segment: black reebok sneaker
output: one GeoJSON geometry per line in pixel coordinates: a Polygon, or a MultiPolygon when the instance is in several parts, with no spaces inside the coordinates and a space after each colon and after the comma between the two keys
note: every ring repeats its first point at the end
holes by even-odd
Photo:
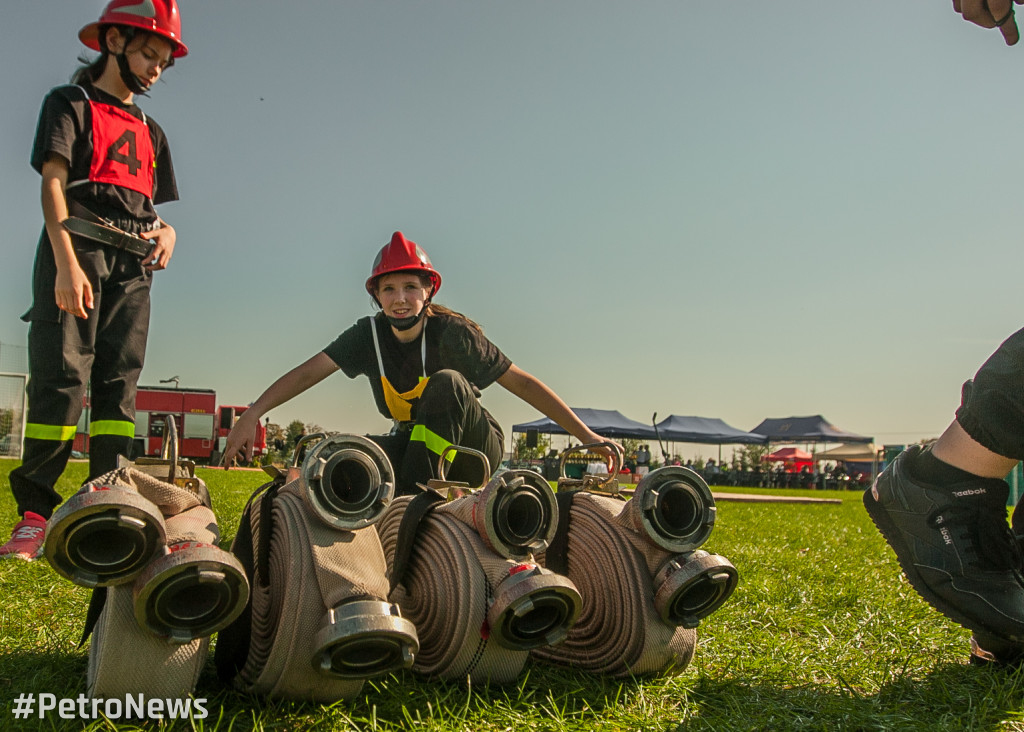
{"type": "MultiPolygon", "coordinates": [[[[978,631],[972,635],[971,644],[970,662],[974,665],[992,665],[1006,667],[1014,669],[1024,666],[1024,643],[1008,640],[978,631]]],[[[1011,517],[1010,525],[1016,541],[1024,556],[1024,500],[1018,502],[1011,517]]]]}
{"type": "Polygon", "coordinates": [[[1008,640],[1024,642],[1024,583],[1021,576],[1021,553],[1006,520],[1007,485],[1003,480],[979,478],[940,489],[917,482],[910,475],[908,464],[923,448],[914,446],[900,454],[892,464],[878,476],[872,488],[865,492],[863,500],[868,513],[894,551],[910,583],[927,602],[952,620],[974,631],[1008,640]]]}

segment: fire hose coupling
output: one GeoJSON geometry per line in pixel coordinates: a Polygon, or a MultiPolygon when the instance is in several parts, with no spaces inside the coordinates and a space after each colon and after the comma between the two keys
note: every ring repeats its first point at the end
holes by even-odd
{"type": "Polygon", "coordinates": [[[329,526],[346,530],[354,530],[371,525],[378,520],[394,497],[395,481],[393,470],[388,457],[375,443],[363,437],[349,434],[337,434],[326,437],[309,450],[302,465],[301,476],[305,484],[305,496],[307,504],[317,516],[329,526]]]}
{"type": "Polygon", "coordinates": [[[134,613],[138,625],[174,643],[182,644],[211,634],[226,627],[240,615],[248,602],[249,586],[244,569],[234,555],[210,544],[188,541],[169,545],[162,556],[151,562],[137,578],[133,588],[134,613]]]}
{"type": "Polygon", "coordinates": [[[706,482],[694,471],[681,467],[670,466],[657,469],[641,479],[627,508],[637,529],[644,531],[655,544],[669,551],[679,553],[693,551],[707,541],[714,527],[716,510],[714,498],[706,482]]]}
{"type": "Polygon", "coordinates": [[[136,491],[115,486],[100,485],[84,488],[58,508],[48,522],[44,551],[46,558],[57,573],[79,585],[87,587],[103,587],[131,581],[163,547],[166,540],[166,530],[163,517],[158,507],[136,491]]]}
{"type": "Polygon", "coordinates": [[[575,585],[567,578],[531,563],[517,565],[495,590],[494,599],[486,615],[491,637],[502,647],[513,650],[528,650],[542,646],[556,644],[565,639],[578,618],[582,608],[582,599],[575,585]]]}
{"type": "Polygon", "coordinates": [[[323,674],[344,679],[366,679],[412,667],[416,655],[419,651],[419,643],[415,627],[412,622],[402,617],[398,606],[384,601],[363,599],[347,601],[329,610],[315,639],[312,666],[323,674]]]}
{"type": "MultiPolygon", "coordinates": [[[[472,513],[473,526],[488,547],[497,554],[510,559],[526,559],[545,550],[553,537],[557,527],[558,511],[554,493],[547,481],[533,471],[523,470],[509,470],[491,479],[484,486],[469,493],[475,502],[472,513]]],[[[448,488],[448,499],[464,496],[466,485],[445,480],[448,463],[448,455],[453,452],[471,455],[482,463],[482,475],[487,476],[491,473],[488,457],[480,451],[457,445],[448,445],[439,457],[438,468],[439,480],[429,480],[428,487],[443,492],[448,488]]]]}
{"type": "Polygon", "coordinates": [[[655,608],[664,622],[670,625],[680,625],[686,628],[696,628],[701,620],[716,611],[732,594],[738,584],[738,572],[729,560],[719,555],[698,550],[686,555],[672,558],[661,567],[654,579],[655,592],[654,601],[655,608]]]}
{"type": "Polygon", "coordinates": [[[558,511],[555,495],[548,482],[535,472],[526,470],[511,470],[493,478],[479,493],[473,517],[477,531],[491,549],[502,556],[512,559],[525,559],[536,553],[544,552],[557,531],[558,511]]]}

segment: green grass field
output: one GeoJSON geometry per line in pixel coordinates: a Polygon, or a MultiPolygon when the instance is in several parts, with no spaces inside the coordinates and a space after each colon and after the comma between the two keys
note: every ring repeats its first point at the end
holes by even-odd
{"type": "MultiPolygon", "coordinates": [[[[717,527],[705,548],[728,557],[740,571],[740,585],[730,601],[700,626],[698,651],[691,666],[677,676],[618,681],[529,662],[516,686],[483,688],[426,681],[409,672],[368,682],[357,701],[327,707],[252,698],[221,686],[209,663],[195,694],[207,698],[207,720],[169,724],[166,729],[237,730],[731,730],[979,730],[1024,729],[1024,674],[967,665],[969,632],[947,621],[918,598],[900,574],[895,559],[864,513],[858,493],[813,493],[842,499],[842,505],[748,504],[720,501],[717,527]]],[[[15,721],[11,701],[24,691],[74,698],[85,689],[86,649],[77,648],[89,593],[58,577],[45,562],[0,561],[0,729],[82,729],[83,722],[61,722],[54,711],[44,720],[15,721]]],[[[264,480],[258,472],[200,471],[211,489],[227,547],[247,496],[264,480]]],[[[0,496],[0,532],[6,540],[15,521],[14,504],[3,479],[4,494],[0,496]]],[[[85,466],[73,463],[58,489],[68,497],[85,476],[85,466]]],[[[132,728],[94,721],[88,729],[132,728]]],[[[0,460],[0,479],[17,463],[0,460]]]]}

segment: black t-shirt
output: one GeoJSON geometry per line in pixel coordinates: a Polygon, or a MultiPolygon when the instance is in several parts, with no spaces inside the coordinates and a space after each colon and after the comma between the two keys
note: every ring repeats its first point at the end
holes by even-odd
{"type": "MultiPolygon", "coordinates": [[[[400,394],[415,388],[424,372],[421,356],[422,335],[409,343],[400,343],[383,314],[379,313],[373,317],[368,316],[360,319],[323,350],[349,378],[367,375],[379,412],[390,420],[391,416],[385,400],[371,332],[371,323],[375,320],[386,378],[400,394]]],[[[459,372],[479,391],[490,385],[506,372],[513,362],[479,331],[462,319],[444,314],[430,315],[425,321],[426,347],[425,374],[429,376],[443,369],[451,369],[459,372]]]]}
{"type": "Polygon", "coordinates": [[[31,158],[32,167],[39,173],[49,154],[58,154],[69,162],[67,197],[69,201],[78,201],[97,214],[112,220],[123,228],[135,231],[146,228],[158,218],[154,205],[179,199],[167,138],[159,125],[134,104],[126,105],[115,97],[90,85],[66,85],[52,89],[45,99],[40,112],[31,158]],[[115,107],[146,123],[153,151],[153,183],[151,195],[117,185],[89,181],[93,152],[93,125],[90,101],[115,107]]]}

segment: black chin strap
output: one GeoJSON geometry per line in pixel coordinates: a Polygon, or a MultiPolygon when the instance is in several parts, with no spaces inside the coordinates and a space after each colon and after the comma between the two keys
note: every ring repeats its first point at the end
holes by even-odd
{"type": "Polygon", "coordinates": [[[136,35],[135,28],[129,27],[121,27],[121,33],[124,39],[124,44],[120,53],[113,53],[107,46],[101,34],[101,45],[104,50],[115,58],[117,62],[121,79],[131,93],[141,95],[145,95],[150,88],[145,85],[131,72],[126,55],[127,48],[136,35]]]}
{"type": "Polygon", "coordinates": [[[390,325],[398,331],[406,331],[416,326],[426,315],[431,301],[428,299],[421,310],[417,315],[404,318],[395,318],[385,315],[390,325]]]}
{"type": "Polygon", "coordinates": [[[148,86],[143,85],[141,81],[131,72],[128,62],[124,53],[115,54],[119,69],[121,78],[126,87],[134,94],[145,94],[150,90],[148,86]]]}

